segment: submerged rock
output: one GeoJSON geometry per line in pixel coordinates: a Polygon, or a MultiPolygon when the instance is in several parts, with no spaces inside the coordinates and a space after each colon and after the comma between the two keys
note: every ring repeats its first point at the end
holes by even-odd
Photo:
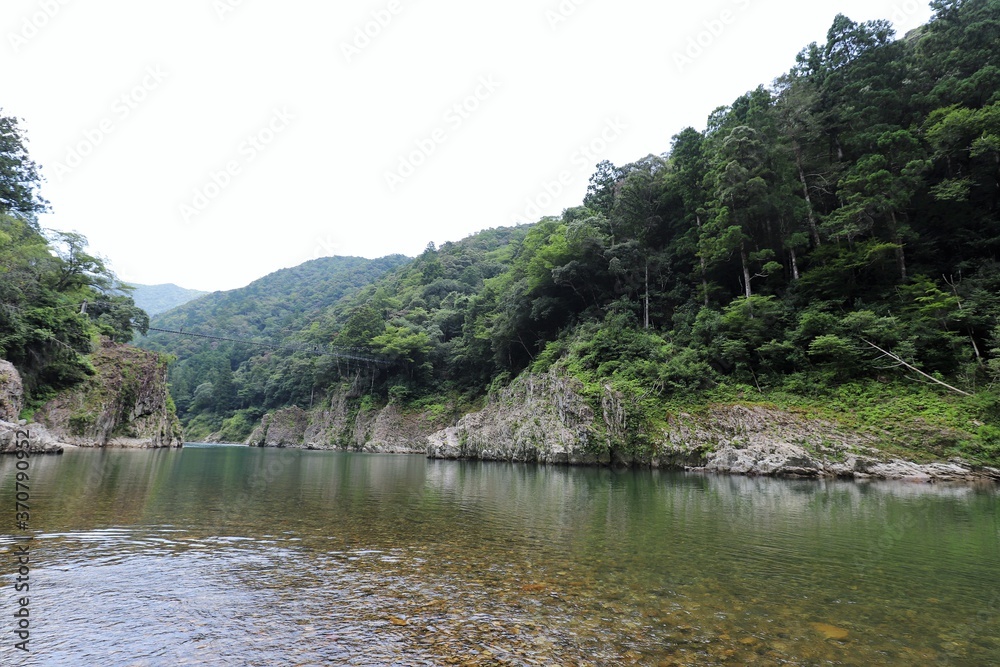
{"type": "Polygon", "coordinates": [[[831,639],[839,641],[845,641],[849,636],[849,631],[845,629],[827,623],[817,622],[810,623],[810,625],[827,639],[831,639]]]}

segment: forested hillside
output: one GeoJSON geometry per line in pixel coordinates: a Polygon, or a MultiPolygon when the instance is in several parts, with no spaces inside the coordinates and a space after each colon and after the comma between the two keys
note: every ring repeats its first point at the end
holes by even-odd
{"type": "MultiPolygon", "coordinates": [[[[939,457],[956,454],[994,462],[1000,453],[995,382],[1000,373],[1000,215],[1000,0],[935,0],[931,23],[899,40],[886,20],[859,24],[838,15],[824,43],[804,47],[791,71],[711,113],[704,131],[686,127],[673,135],[670,151],[623,165],[600,163],[582,205],[528,227],[490,231],[427,252],[344,302],[293,316],[273,315],[304,342],[360,348],[389,358],[389,366],[345,366],[332,357],[285,351],[254,356],[234,348],[219,357],[211,392],[176,370],[175,391],[190,412],[225,416],[282,404],[307,405],[344,380],[364,385],[374,399],[426,404],[447,399],[470,403],[527,370],[561,369],[593,388],[610,385],[622,397],[633,448],[644,447],[643,433],[656,427],[666,407],[738,398],[830,410],[863,423],[898,424],[914,448],[939,457]],[[921,427],[940,434],[920,440],[921,427]]],[[[262,307],[245,333],[256,334],[269,310],[262,307]]]]}
{"type": "Polygon", "coordinates": [[[209,292],[198,290],[186,289],[174,284],[148,285],[142,285],[136,284],[131,295],[137,306],[144,310],[148,315],[153,316],[189,302],[209,292]]]}
{"type": "Polygon", "coordinates": [[[35,409],[60,390],[77,385],[95,372],[87,357],[100,337],[104,336],[118,342],[128,342],[136,332],[144,333],[149,320],[128,294],[129,288],[121,283],[100,257],[87,251],[87,239],[77,233],[41,230],[36,217],[48,209],[48,204],[39,194],[40,180],[36,165],[29,157],[24,136],[16,119],[0,114],[0,358],[13,362],[23,378],[28,411],[35,409]]]}
{"type": "Polygon", "coordinates": [[[280,270],[237,290],[213,293],[153,318],[152,327],[276,345],[281,349],[156,332],[136,341],[140,346],[178,357],[170,371],[170,386],[180,417],[191,430],[190,437],[202,437],[221,428],[222,419],[244,409],[237,421],[240,425],[259,417],[265,409],[294,404],[310,405],[315,390],[314,369],[332,361],[311,351],[321,345],[317,331],[330,329],[326,323],[343,311],[345,298],[408,260],[401,255],[374,260],[351,257],[320,258],[291,269],[280,270]],[[308,347],[309,351],[290,359],[285,348],[308,347]],[[203,416],[200,422],[191,423],[197,415],[203,416]]]}

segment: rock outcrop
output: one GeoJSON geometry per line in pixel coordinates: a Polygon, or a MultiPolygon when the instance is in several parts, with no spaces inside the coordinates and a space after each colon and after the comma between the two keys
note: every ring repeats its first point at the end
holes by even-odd
{"type": "Polygon", "coordinates": [[[457,424],[428,436],[426,448],[427,455],[432,458],[573,464],[578,465],[611,463],[611,457],[606,448],[601,447],[595,426],[595,412],[581,395],[580,381],[553,373],[521,375],[510,385],[493,396],[482,411],[465,415],[457,424]]]}
{"type": "Polygon", "coordinates": [[[57,441],[43,426],[17,419],[24,406],[23,384],[19,371],[7,360],[0,360],[0,454],[13,454],[20,448],[32,453],[63,453],[64,445],[57,441]]]}
{"type": "Polygon", "coordinates": [[[35,413],[35,420],[44,426],[53,437],[62,442],[83,447],[125,447],[148,448],[180,447],[183,443],[182,433],[167,390],[167,362],[159,355],[133,347],[104,340],[90,358],[96,373],[79,386],[61,393],[35,413]]]}
{"type": "Polygon", "coordinates": [[[24,407],[23,402],[24,396],[22,380],[16,368],[9,362],[5,360],[0,360],[0,421],[17,422],[21,411],[24,407]]]}
{"type": "Polygon", "coordinates": [[[38,424],[17,423],[0,420],[0,454],[13,454],[19,449],[25,449],[32,454],[61,454],[64,450],[64,445],[56,440],[44,427],[38,424]]]}
{"type": "Polygon", "coordinates": [[[285,408],[265,415],[245,443],[251,446],[262,447],[290,447],[320,450],[346,450],[376,453],[424,453],[426,449],[426,437],[443,426],[447,420],[428,411],[405,411],[393,403],[380,408],[363,404],[352,406],[350,391],[342,390],[335,393],[328,404],[321,408],[307,411],[297,407],[285,408]]]}
{"type": "Polygon", "coordinates": [[[927,482],[936,481],[973,481],[987,479],[1000,481],[1000,470],[977,466],[958,460],[941,463],[920,464],[886,456],[877,446],[880,434],[855,432],[826,420],[770,407],[735,405],[715,405],[697,417],[687,414],[671,417],[660,447],[660,458],[681,455],[702,460],[685,468],[692,470],[737,474],[800,477],[835,477],[893,479],[927,482]]]}
{"type": "Polygon", "coordinates": [[[282,409],[272,413],[265,414],[260,423],[247,440],[246,444],[258,447],[281,447],[301,445],[308,424],[307,413],[299,407],[291,407],[282,409]]]}
{"type": "Polygon", "coordinates": [[[889,457],[877,448],[882,434],[858,432],[810,414],[757,405],[711,405],[697,415],[683,414],[669,416],[661,433],[647,433],[646,441],[641,448],[625,446],[628,437],[629,403],[609,386],[603,387],[598,406],[592,406],[582,394],[582,385],[575,379],[554,373],[523,375],[491,398],[484,410],[464,416],[458,423],[427,437],[427,455],[432,458],[579,464],[615,464],[734,474],[797,477],[833,477],[899,479],[925,482],[1000,480],[1000,470],[954,460],[944,463],[920,464],[889,457]]]}

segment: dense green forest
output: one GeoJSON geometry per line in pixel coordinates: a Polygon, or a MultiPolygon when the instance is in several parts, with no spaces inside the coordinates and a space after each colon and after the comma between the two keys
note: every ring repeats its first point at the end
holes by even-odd
{"type": "Polygon", "coordinates": [[[36,164],[29,157],[25,137],[16,118],[5,116],[0,111],[0,357],[11,362],[19,369],[25,386],[28,410],[34,409],[57,391],[77,384],[94,372],[87,358],[101,336],[125,343],[136,333],[144,333],[148,324],[147,314],[137,307],[129,294],[130,288],[120,282],[101,257],[88,253],[86,238],[77,233],[44,230],[39,227],[38,215],[48,210],[48,204],[39,194],[40,180],[36,164]]]}
{"type": "MultiPolygon", "coordinates": [[[[301,317],[273,313],[249,292],[234,311],[250,313],[244,320],[222,319],[220,328],[244,335],[280,334],[310,345],[356,348],[384,357],[385,365],[348,364],[329,354],[277,350],[265,352],[223,343],[175,368],[172,379],[183,415],[213,415],[213,423],[239,415],[230,434],[240,434],[264,409],[291,404],[307,407],[340,383],[361,376],[373,399],[423,405],[448,400],[470,404],[523,371],[559,368],[594,386],[605,382],[630,399],[635,448],[665,405],[732,398],[828,407],[870,422],[910,419],[951,428],[954,435],[926,445],[938,457],[958,453],[988,461],[1000,455],[994,382],[1000,374],[1000,216],[1000,0],[935,0],[931,22],[899,40],[887,20],[859,23],[837,16],[824,43],[804,47],[791,71],[711,113],[704,132],[688,127],[673,136],[670,151],[623,165],[599,164],[582,205],[532,225],[488,231],[434,248],[328,308],[302,293],[315,276],[288,288],[278,300],[301,317]]],[[[183,308],[160,324],[185,323],[183,308]]]]}

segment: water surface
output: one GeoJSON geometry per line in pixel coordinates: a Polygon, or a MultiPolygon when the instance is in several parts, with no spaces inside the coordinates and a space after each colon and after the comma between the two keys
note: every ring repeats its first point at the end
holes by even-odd
{"type": "Polygon", "coordinates": [[[190,446],[181,451],[78,451],[31,459],[31,654],[13,648],[14,458],[0,458],[0,522],[0,617],[0,665],[618,665],[1000,665],[1000,497],[994,487],[800,481],[427,460],[420,456],[385,456],[288,450],[190,446]]]}

